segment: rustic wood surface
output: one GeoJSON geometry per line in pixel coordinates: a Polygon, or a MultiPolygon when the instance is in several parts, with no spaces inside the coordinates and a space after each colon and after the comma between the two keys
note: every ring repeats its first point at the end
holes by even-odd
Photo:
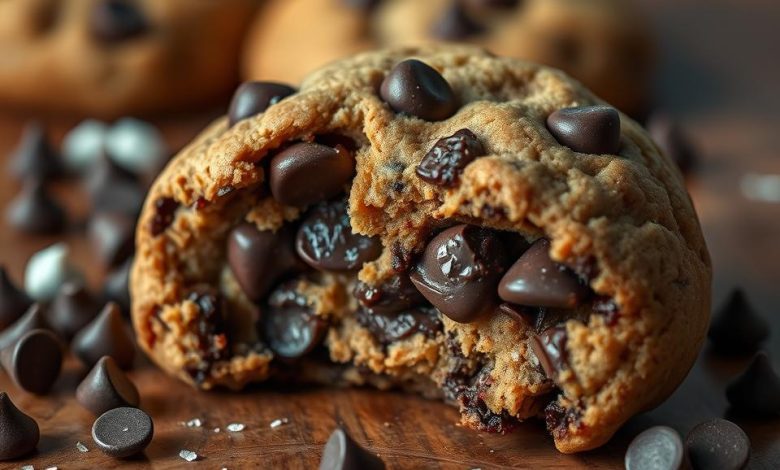
{"type": "MultiPolygon", "coordinates": [[[[199,393],[166,376],[142,359],[131,375],[142,393],[142,406],[155,421],[155,438],[143,457],[128,461],[116,461],[97,450],[90,437],[92,417],[74,401],[73,390],[85,372],[71,358],[52,395],[40,398],[20,391],[0,372],[0,390],[8,391],[15,403],[38,421],[43,435],[36,454],[13,462],[0,463],[0,468],[17,468],[30,463],[38,469],[54,466],[61,468],[315,468],[329,433],[338,424],[344,425],[355,439],[383,457],[390,468],[621,468],[626,445],[636,433],[653,424],[668,424],[684,434],[703,419],[729,416],[741,425],[752,440],[751,468],[780,468],[780,420],[749,421],[729,415],[723,391],[726,384],[746,365],[748,359],[721,359],[705,349],[686,381],[663,406],[633,419],[604,448],[574,456],[559,454],[539,423],[530,422],[506,437],[477,433],[456,426],[457,412],[446,405],[407,395],[363,390],[298,389],[282,390],[261,387],[242,393],[199,393]],[[190,464],[177,457],[181,449],[193,450],[203,458],[190,464]],[[228,433],[224,427],[233,422],[246,424],[244,432],[228,433]],[[180,424],[196,417],[204,421],[202,428],[189,428],[180,424]],[[272,430],[271,421],[286,418],[290,422],[272,430]],[[77,440],[91,449],[85,454],[76,449],[77,440]]],[[[689,182],[715,263],[714,301],[717,306],[733,286],[742,286],[772,326],[772,335],[766,347],[780,369],[780,314],[778,310],[780,270],[780,204],[748,201],[740,192],[740,178],[747,173],[780,173],[780,95],[777,91],[780,75],[777,47],[780,42],[780,3],[773,1],[712,0],[708,2],[643,0],[658,30],[663,59],[659,81],[659,103],[682,119],[701,152],[702,163],[689,182]]],[[[62,238],[21,236],[1,222],[0,229],[0,258],[16,280],[20,280],[25,262],[32,253],[62,238]]],[[[103,273],[94,268],[88,244],[78,232],[64,237],[93,286],[98,286],[103,273]]],[[[172,145],[182,145],[209,117],[199,116],[161,122],[172,145]]],[[[23,118],[5,116],[0,119],[0,155],[5,155],[17,141],[23,118]]],[[[71,183],[55,188],[75,215],[85,217],[84,195],[71,183]]],[[[3,208],[19,188],[4,170],[0,175],[0,198],[3,208]]],[[[67,124],[56,125],[60,137],[67,124]]]]}

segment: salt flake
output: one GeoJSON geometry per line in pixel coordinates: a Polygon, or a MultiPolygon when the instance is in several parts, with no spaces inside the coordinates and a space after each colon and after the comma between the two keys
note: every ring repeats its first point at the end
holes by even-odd
{"type": "Polygon", "coordinates": [[[244,430],[246,426],[244,424],[240,423],[231,423],[227,425],[226,429],[231,432],[240,432],[244,430]]]}
{"type": "Polygon", "coordinates": [[[198,460],[200,456],[196,453],[192,451],[182,449],[184,450],[180,450],[179,455],[181,458],[189,462],[192,462],[198,460]]]}

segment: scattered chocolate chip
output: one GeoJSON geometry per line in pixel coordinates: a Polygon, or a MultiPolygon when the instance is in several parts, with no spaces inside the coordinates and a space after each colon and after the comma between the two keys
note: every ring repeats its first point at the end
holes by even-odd
{"type": "Polygon", "coordinates": [[[327,330],[327,322],[315,314],[308,305],[305,297],[296,291],[297,282],[288,282],[279,287],[270,295],[267,308],[262,314],[262,329],[263,335],[270,349],[278,356],[285,359],[295,359],[306,355],[319,345],[327,330]]]}
{"type": "Polygon", "coordinates": [[[0,331],[2,331],[7,327],[18,320],[32,304],[32,300],[20,289],[14,284],[4,266],[0,266],[0,331]]]}
{"type": "Polygon", "coordinates": [[[410,276],[413,283],[425,298],[452,320],[463,323],[472,321],[482,314],[492,311],[498,304],[496,288],[508,262],[505,248],[494,231],[470,225],[458,225],[445,230],[432,239],[425,248],[422,258],[417,264],[410,276]]]}
{"type": "Polygon", "coordinates": [[[697,156],[693,146],[683,131],[679,124],[668,115],[664,114],[654,114],[648,119],[647,128],[651,136],[661,150],[675,162],[683,173],[687,173],[695,167],[697,160],[697,156]]]}
{"type": "Polygon", "coordinates": [[[25,179],[34,179],[42,181],[55,177],[61,176],[63,172],[63,164],[61,158],[53,149],[47,137],[45,128],[39,122],[30,122],[25,128],[19,144],[10,156],[12,173],[18,178],[25,179]]]}
{"type": "Polygon", "coordinates": [[[381,470],[385,468],[383,461],[377,456],[363,448],[356,442],[341,428],[337,428],[331,435],[325,446],[319,468],[321,470],[381,470]]]}
{"type": "Polygon", "coordinates": [[[139,3],[131,0],[101,0],[94,5],[89,18],[89,30],[94,38],[105,43],[114,43],[138,37],[147,31],[148,27],[147,20],[140,8],[139,3]]]}
{"type": "Polygon", "coordinates": [[[138,215],[145,199],[146,194],[136,175],[120,166],[109,156],[103,152],[91,166],[83,183],[90,197],[93,211],[108,212],[120,212],[134,217],[138,215]]]}
{"type": "Polygon", "coordinates": [[[696,470],[740,470],[747,462],[750,451],[750,442],[747,436],[741,428],[732,422],[721,419],[716,419],[699,424],[691,430],[686,439],[686,446],[691,463],[696,470]]]}
{"type": "Polygon", "coordinates": [[[393,276],[375,287],[362,282],[358,282],[354,294],[362,306],[370,309],[375,312],[386,314],[399,312],[413,307],[422,304],[425,300],[411,281],[408,275],[402,274],[398,274],[393,276]]]}
{"type": "Polygon", "coordinates": [[[348,206],[346,200],[339,200],[319,204],[310,210],[299,228],[296,239],[296,250],[301,259],[313,268],[323,271],[355,271],[360,269],[364,263],[374,260],[381,254],[382,246],[381,241],[376,237],[368,237],[359,234],[353,233],[348,212],[348,206]]]}
{"type": "Polygon", "coordinates": [[[723,355],[742,355],[749,354],[757,350],[760,344],[768,338],[770,328],[767,320],[757,313],[741,289],[736,289],[730,295],[726,301],[713,316],[708,334],[713,350],[723,355]]]}
{"type": "Polygon", "coordinates": [[[685,455],[685,449],[680,435],[673,429],[667,426],[653,426],[636,436],[629,445],[624,461],[626,470],[679,470],[683,463],[685,455]]]}
{"type": "Polygon", "coordinates": [[[416,169],[416,174],[423,180],[432,184],[448,187],[455,185],[464,168],[476,158],[485,155],[485,151],[482,145],[475,135],[468,129],[461,129],[451,136],[440,139],[424,157],[416,169]]]}
{"type": "Polygon", "coordinates": [[[513,264],[502,278],[498,287],[498,293],[502,300],[515,304],[540,307],[573,308],[580,304],[589,294],[589,290],[569,268],[552,260],[549,255],[550,243],[548,239],[539,239],[513,264]]]}
{"type": "Polygon", "coordinates": [[[242,83],[234,93],[228,112],[229,124],[231,127],[236,123],[242,120],[261,113],[271,106],[296,92],[295,88],[281,83],[255,81],[242,83]]]}
{"type": "Polygon", "coordinates": [[[75,334],[96,317],[100,307],[96,300],[85,287],[83,282],[69,282],[63,285],[46,311],[46,316],[48,323],[59,335],[68,340],[72,338],[75,334]]]}
{"type": "Polygon", "coordinates": [[[344,192],[345,185],[351,180],[355,170],[355,161],[351,152],[343,146],[338,145],[334,148],[326,145],[305,142],[291,145],[272,157],[269,172],[270,188],[274,198],[283,204],[300,207],[332,198],[344,192]]]}
{"type": "Polygon", "coordinates": [[[76,399],[82,406],[98,416],[111,409],[122,407],[137,407],[140,400],[138,390],[110,356],[103,356],[97,363],[76,389],[76,399]]]}
{"type": "Polygon", "coordinates": [[[357,311],[357,320],[359,324],[368,329],[379,342],[385,345],[407,338],[416,333],[421,333],[428,338],[434,338],[438,332],[442,331],[442,325],[435,308],[417,307],[394,313],[383,313],[362,308],[357,311]]]}
{"type": "Polygon", "coordinates": [[[132,407],[121,407],[108,410],[94,421],[92,428],[92,438],[96,445],[106,454],[116,458],[123,458],[138,454],[146,448],[153,438],[154,430],[152,419],[140,409],[132,407]]]}
{"type": "Polygon", "coordinates": [[[7,220],[10,225],[20,231],[31,234],[55,234],[64,230],[67,223],[67,215],[65,209],[50,195],[42,181],[37,179],[32,179],[25,182],[18,196],[10,202],[7,211],[7,220]]]}
{"type": "Polygon", "coordinates": [[[113,270],[107,274],[103,287],[103,297],[106,302],[112,301],[118,304],[125,316],[129,316],[131,304],[129,289],[129,277],[133,261],[132,259],[127,259],[120,267],[113,270]]]}
{"type": "Polygon", "coordinates": [[[620,116],[614,108],[604,105],[560,109],[552,113],[547,119],[547,126],[552,135],[563,145],[568,147],[577,152],[593,154],[617,154],[620,147],[620,116]]]}
{"type": "Polygon", "coordinates": [[[18,458],[32,452],[36,447],[38,443],[40,435],[39,428],[35,420],[21,411],[15,406],[6,392],[0,392],[0,460],[9,460],[18,458]]]}
{"type": "Polygon", "coordinates": [[[428,121],[440,121],[448,118],[456,112],[458,107],[457,99],[448,83],[441,74],[427,64],[415,59],[409,59],[401,62],[392,69],[381,84],[380,93],[383,100],[388,103],[394,111],[412,115],[428,121]]]}
{"type": "Polygon", "coordinates": [[[463,5],[461,0],[452,0],[449,5],[445,8],[441,17],[433,24],[432,33],[434,37],[448,41],[454,41],[463,40],[482,32],[484,28],[470,17],[463,5]]]}
{"type": "Polygon", "coordinates": [[[567,338],[567,331],[565,326],[561,325],[547,329],[540,334],[531,336],[530,343],[532,349],[539,362],[548,378],[554,381],[557,379],[558,372],[568,367],[566,346],[567,338]]]}
{"type": "Polygon", "coordinates": [[[175,218],[175,213],[179,206],[178,202],[171,198],[159,198],[154,202],[155,212],[151,222],[150,231],[153,236],[157,236],[163,233],[168,228],[175,218]]]}
{"type": "Polygon", "coordinates": [[[40,329],[46,329],[51,330],[50,326],[45,318],[43,309],[40,303],[34,303],[28,309],[18,320],[9,326],[0,333],[0,349],[4,349],[15,343],[25,334],[33,330],[40,329]]]}
{"type": "Polygon", "coordinates": [[[35,329],[24,334],[12,345],[2,350],[0,354],[0,360],[5,370],[17,385],[18,387],[31,393],[42,395],[48,392],[60,374],[63,358],[63,347],[59,340],[51,331],[40,329],[35,329]]]}
{"type": "Polygon", "coordinates": [[[85,366],[92,367],[104,356],[111,356],[121,368],[128,369],[132,366],[135,354],[135,348],[133,340],[123,320],[119,306],[113,302],[109,302],[92,322],[88,324],[76,334],[71,344],[73,352],[85,366]]]}
{"type": "Polygon", "coordinates": [[[103,267],[115,267],[127,259],[132,253],[134,247],[135,219],[123,213],[111,213],[101,212],[91,216],[87,229],[88,236],[95,252],[103,267]]]}
{"type": "Polygon", "coordinates": [[[765,352],[759,352],[753,359],[748,368],[727,387],[726,392],[727,399],[733,408],[739,411],[760,415],[780,415],[780,378],[773,368],[769,358],[765,352]]]}

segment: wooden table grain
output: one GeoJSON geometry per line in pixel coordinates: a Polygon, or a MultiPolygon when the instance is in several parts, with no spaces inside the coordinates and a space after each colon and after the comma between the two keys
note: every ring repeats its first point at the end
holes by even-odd
{"type": "MultiPolygon", "coordinates": [[[[89,437],[93,417],[74,401],[74,388],[86,372],[70,357],[52,395],[39,398],[19,390],[0,372],[0,390],[8,391],[15,403],[38,421],[43,436],[35,454],[16,461],[0,463],[2,469],[31,464],[37,468],[204,468],[316,468],[325,441],[335,425],[343,425],[356,440],[383,457],[390,469],[411,468],[621,468],[626,445],[642,429],[655,424],[668,424],[684,434],[704,419],[727,416],[743,426],[752,441],[751,469],[780,469],[780,420],[749,420],[731,415],[724,394],[725,385],[744,368],[750,358],[723,359],[705,349],[687,379],[669,400],[653,411],[633,418],[605,447],[578,455],[558,454],[540,422],[527,422],[512,434],[502,436],[478,433],[456,426],[457,412],[448,406],[409,395],[365,389],[290,388],[285,390],[262,385],[241,393],[198,392],[162,374],[143,358],[130,376],[142,393],[141,407],[153,416],[156,436],[142,458],[120,461],[101,454],[89,437]],[[184,449],[196,452],[202,458],[189,464],[177,455],[184,449]],[[242,432],[227,432],[226,425],[239,422],[247,426],[242,432]],[[189,427],[182,423],[198,418],[202,426],[189,427]],[[81,453],[75,443],[84,443],[90,451],[81,453]],[[273,420],[287,421],[272,429],[273,420]]],[[[779,42],[780,6],[776,1],[713,0],[705,3],[688,0],[643,0],[659,34],[663,58],[659,80],[659,104],[681,118],[701,153],[701,165],[688,181],[715,264],[714,301],[717,306],[734,286],[742,286],[773,327],[766,349],[780,369],[780,245],[780,204],[746,200],[739,187],[744,174],[780,173],[780,63],[776,56],[779,42]]],[[[0,260],[18,281],[29,255],[63,237],[27,237],[16,232],[0,222],[0,260]]],[[[98,286],[103,274],[94,267],[89,246],[81,234],[75,231],[64,237],[92,286],[98,286]]],[[[160,123],[172,145],[181,145],[209,120],[205,115],[160,123]]],[[[0,119],[0,155],[6,155],[18,139],[23,119],[4,115],[0,119]]],[[[73,183],[62,183],[56,189],[76,217],[85,217],[84,195],[73,183]]],[[[4,208],[19,188],[4,170],[0,174],[0,199],[4,208]]],[[[54,124],[59,138],[68,124],[54,124]]]]}

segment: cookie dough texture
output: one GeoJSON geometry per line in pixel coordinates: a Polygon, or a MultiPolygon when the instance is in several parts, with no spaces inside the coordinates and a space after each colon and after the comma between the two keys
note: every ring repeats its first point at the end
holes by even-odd
{"type": "MultiPolygon", "coordinates": [[[[258,0],[135,0],[123,2],[136,10],[145,26],[144,31],[126,38],[105,40],[94,33],[95,11],[108,0],[5,0],[0,3],[0,108],[33,112],[109,118],[125,115],[180,111],[216,104],[229,97],[238,80],[240,47],[258,0]]],[[[119,31],[128,20],[117,6],[106,8],[115,13],[113,29],[119,31]]],[[[108,35],[113,26],[106,24],[103,29],[108,29],[108,35]]]]}
{"type": "Polygon", "coordinates": [[[607,102],[632,115],[641,114],[646,110],[654,62],[654,47],[649,28],[632,2],[623,0],[523,0],[504,8],[478,7],[490,4],[492,0],[382,0],[378,1],[332,0],[278,0],[271,2],[251,27],[244,55],[244,76],[249,79],[278,80],[296,83],[316,67],[370,48],[417,45],[439,41],[465,42],[481,46],[498,55],[514,57],[549,65],[563,70],[583,83],[607,102]],[[372,8],[358,8],[349,4],[377,4],[372,8]],[[457,27],[463,32],[451,36],[457,27]],[[456,13],[457,5],[465,5],[456,13]]]}
{"type": "MultiPolygon", "coordinates": [[[[298,93],[229,129],[225,118],[217,121],[169,164],[152,188],[139,223],[136,261],[132,272],[133,322],[142,348],[166,371],[202,388],[221,386],[234,388],[282,374],[308,380],[404,387],[432,396],[447,396],[448,379],[460,373],[480,382],[479,396],[490,413],[522,419],[538,416],[552,399],[565,411],[562,427],[553,432],[557,448],[565,453],[583,451],[604,444],[627,418],[662,402],[686,376],[702,344],[710,309],[711,264],[699,224],[679,171],[634,121],[622,114],[620,155],[587,155],[561,146],[548,132],[544,119],[556,109],[601,103],[598,98],[559,71],[514,59],[499,58],[468,46],[395,49],[363,54],[328,66],[306,77],[298,93]],[[554,378],[560,396],[544,374],[529,344],[532,330],[501,312],[464,325],[441,316],[442,331],[431,337],[417,334],[384,347],[355,320],[354,275],[324,274],[301,280],[297,288],[330,326],[325,339],[326,357],[277,368],[272,353],[259,342],[252,325],[263,312],[243,297],[224,260],[227,230],[245,220],[265,230],[301,216],[299,209],[281,206],[264,191],[264,163],[275,149],[288,142],[334,132],[357,141],[357,173],[349,189],[349,212],[355,232],[381,237],[385,250],[378,260],[365,264],[358,277],[369,284],[388,276],[393,252],[420,253],[437,223],[458,221],[522,233],[528,238],[549,237],[552,258],[588,274],[590,289],[616,303],[620,314],[611,322],[603,315],[585,313],[584,320],[566,321],[568,367],[554,378]],[[436,123],[394,113],[378,96],[379,83],[396,63],[413,56],[441,71],[460,101],[460,109],[450,118],[436,123]],[[414,169],[435,141],[464,127],[476,133],[488,154],[467,165],[458,185],[448,189],[419,180],[414,169]],[[202,335],[211,328],[190,295],[207,287],[218,290],[228,303],[226,335],[202,335]],[[157,201],[174,199],[179,205],[169,226],[159,232],[157,201]]],[[[480,427],[474,414],[463,413],[463,424],[480,427]]]]}

